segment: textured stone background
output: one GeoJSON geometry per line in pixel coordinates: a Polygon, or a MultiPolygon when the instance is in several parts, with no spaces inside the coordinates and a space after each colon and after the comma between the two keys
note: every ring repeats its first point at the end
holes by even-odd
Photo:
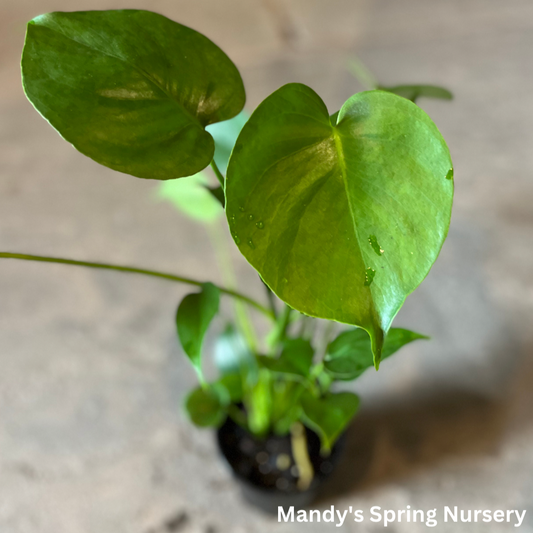
{"type": "MultiPolygon", "coordinates": [[[[56,10],[134,7],[153,9],[203,32],[221,45],[240,67],[248,90],[248,110],[285,82],[299,81],[313,86],[334,112],[359,87],[346,70],[346,60],[355,52],[376,72],[382,83],[427,82],[449,86],[457,96],[454,102],[421,101],[448,140],[456,167],[456,201],[450,236],[435,267],[421,288],[409,299],[397,323],[432,335],[433,341],[408,347],[377,374],[370,372],[355,385],[366,405],[351,432],[350,456],[330,490],[338,507],[429,508],[458,505],[469,509],[528,509],[523,531],[533,531],[533,209],[533,106],[532,101],[533,3],[529,0],[179,0],[0,1],[0,249],[135,264],[219,280],[205,231],[153,199],[155,185],[104,169],[71,149],[36,113],[22,95],[18,65],[26,21],[39,13],[56,10]]],[[[173,310],[186,289],[166,282],[125,275],[1,260],[0,273],[0,533],[111,533],[323,531],[333,525],[280,524],[244,506],[227,471],[217,458],[211,434],[191,428],[180,409],[181,398],[195,378],[178,350],[173,331],[173,310]]],[[[514,530],[511,524],[439,524],[435,532],[501,532],[514,530]]],[[[235,253],[241,284],[252,294],[263,296],[255,275],[235,253]]],[[[343,526],[346,531],[379,532],[383,527],[368,522],[343,526]]],[[[427,529],[421,524],[395,524],[386,531],[417,533],[427,529]]]]}

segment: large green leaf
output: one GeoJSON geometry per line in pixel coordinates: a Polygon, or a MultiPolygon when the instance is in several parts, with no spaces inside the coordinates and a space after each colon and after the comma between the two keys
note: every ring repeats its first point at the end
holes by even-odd
{"type": "Polygon", "coordinates": [[[203,377],[201,366],[201,356],[203,340],[210,323],[218,311],[219,306],[220,294],[219,289],[211,283],[203,284],[201,292],[189,294],[183,298],[178,308],[176,316],[176,323],[179,338],[183,348],[198,374],[202,381],[203,377]]]}
{"type": "Polygon", "coordinates": [[[29,22],[22,60],[23,85],[27,96],[36,108],[64,138],[84,154],[110,168],[143,178],[168,179],[191,175],[206,167],[214,156],[214,140],[204,126],[236,116],[244,106],[245,95],[242,80],[235,66],[217,46],[200,33],[152,12],[137,10],[108,10],[110,11],[59,12],[42,15],[29,22]]]}
{"type": "Polygon", "coordinates": [[[422,109],[405,99],[384,91],[369,91],[357,94],[346,101],[332,125],[326,106],[315,92],[302,84],[289,84],[276,91],[259,106],[242,130],[230,160],[226,186],[227,216],[232,234],[240,250],[274,292],[292,307],[306,314],[359,326],[370,332],[376,367],[379,363],[384,336],[405,299],[423,280],[438,255],[449,228],[453,193],[452,164],[448,149],[436,126],[422,109]]]}
{"type": "MultiPolygon", "coordinates": [[[[366,331],[362,329],[356,329],[342,333],[328,345],[324,361],[325,367],[335,380],[352,380],[358,377],[373,364],[373,360],[370,339],[366,331]]],[[[390,356],[407,344],[418,339],[428,339],[427,336],[401,328],[391,328],[385,339],[382,352],[382,360],[390,356]]]]}
{"type": "Polygon", "coordinates": [[[353,393],[345,392],[330,394],[322,398],[317,398],[307,391],[301,396],[301,402],[304,414],[304,421],[306,425],[318,433],[321,439],[323,451],[329,451],[337,439],[358,411],[359,405],[359,397],[353,393]]]}
{"type": "MultiPolygon", "coordinates": [[[[205,169],[187,180],[178,180],[166,181],[160,184],[157,192],[158,196],[169,201],[179,210],[194,220],[210,223],[222,215],[225,203],[224,192],[221,186],[209,187],[210,179],[205,169]]],[[[214,160],[222,173],[226,172],[230,155],[238,136],[249,115],[243,110],[239,115],[229,120],[209,125],[206,129],[213,137],[215,144],[214,160]]]]}

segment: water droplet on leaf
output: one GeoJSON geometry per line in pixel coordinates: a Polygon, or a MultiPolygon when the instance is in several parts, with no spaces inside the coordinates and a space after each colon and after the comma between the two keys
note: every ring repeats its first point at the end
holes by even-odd
{"type": "Polygon", "coordinates": [[[252,214],[251,213],[248,217],[248,218],[251,222],[254,218],[254,215],[252,214]]]}
{"type": "Polygon", "coordinates": [[[234,234],[233,236],[234,240],[237,245],[240,244],[240,239],[237,234],[234,234]]]}
{"type": "Polygon", "coordinates": [[[239,211],[244,212],[245,211],[244,207],[240,206],[239,209],[239,211]]]}
{"type": "Polygon", "coordinates": [[[380,246],[375,235],[371,235],[367,238],[372,248],[377,255],[381,255],[385,252],[384,251],[380,246]]]}
{"type": "Polygon", "coordinates": [[[263,229],[264,227],[264,223],[261,221],[260,221],[256,223],[256,227],[259,229],[263,229]]]}
{"type": "Polygon", "coordinates": [[[365,271],[365,279],[364,286],[370,286],[372,283],[374,279],[376,272],[375,270],[369,267],[365,271]]]}
{"type": "Polygon", "coordinates": [[[255,249],[255,245],[252,240],[253,239],[249,239],[248,242],[248,246],[249,244],[250,248],[255,249]]]}

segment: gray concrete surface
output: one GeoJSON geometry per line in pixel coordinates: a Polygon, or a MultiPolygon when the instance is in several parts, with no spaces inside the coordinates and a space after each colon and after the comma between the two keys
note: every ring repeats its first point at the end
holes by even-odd
{"type": "MultiPolygon", "coordinates": [[[[355,386],[364,399],[364,410],[352,429],[349,456],[323,505],[368,507],[430,509],[458,505],[468,509],[528,509],[522,531],[533,531],[533,246],[533,103],[532,99],[533,3],[529,0],[354,0],[215,0],[91,1],[42,0],[2,2],[0,10],[0,249],[142,265],[221,281],[204,230],[153,199],[154,184],[106,170],[76,152],[59,138],[29,105],[21,91],[18,65],[26,21],[39,13],[56,10],[137,7],[155,10],[205,33],[222,46],[240,67],[247,87],[249,110],[281,84],[297,80],[313,86],[334,112],[348,96],[361,88],[345,69],[346,59],[356,52],[385,83],[424,82],[447,85],[457,95],[454,103],[421,101],[448,140],[456,167],[456,197],[451,233],[434,270],[399,315],[398,324],[430,334],[434,340],[409,347],[375,373],[366,374],[355,386]]],[[[211,433],[191,428],[180,409],[181,398],[195,380],[174,339],[173,312],[185,288],[134,276],[0,260],[0,533],[107,533],[321,531],[335,526],[322,524],[279,524],[242,504],[235,485],[217,457],[211,433]]],[[[438,524],[435,532],[502,532],[514,530],[510,524],[438,524]]],[[[234,251],[242,287],[261,298],[255,275],[234,251]]],[[[384,529],[370,521],[345,524],[345,531],[376,532],[384,529]]],[[[400,523],[386,529],[397,533],[426,531],[425,525],[400,523]]]]}

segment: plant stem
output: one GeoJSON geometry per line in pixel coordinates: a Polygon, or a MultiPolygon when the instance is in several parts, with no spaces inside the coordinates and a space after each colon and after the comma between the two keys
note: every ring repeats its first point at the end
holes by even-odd
{"type": "Polygon", "coordinates": [[[287,328],[290,322],[290,317],[292,312],[292,308],[285,304],[285,306],[282,313],[278,318],[279,327],[279,331],[278,342],[282,341],[286,338],[286,334],[287,328]]]}
{"type": "Polygon", "coordinates": [[[225,190],[225,179],[223,175],[217,165],[214,159],[214,157],[211,162],[211,166],[223,190],[225,190]]]}
{"type": "Polygon", "coordinates": [[[319,353],[320,357],[324,357],[326,353],[330,340],[334,332],[337,324],[333,321],[327,321],[323,327],[322,333],[322,337],[320,340],[317,352],[319,353]]]}
{"type": "Polygon", "coordinates": [[[375,89],[379,87],[379,83],[377,79],[374,75],[358,57],[352,56],[348,64],[348,67],[354,77],[363,85],[367,87],[367,89],[375,89]]]}
{"type": "Polygon", "coordinates": [[[285,340],[286,336],[286,331],[288,326],[290,322],[290,318],[292,310],[289,306],[285,305],[281,313],[277,315],[276,323],[272,329],[272,331],[268,338],[268,345],[272,356],[275,356],[280,348],[281,343],[285,340]]]}
{"type": "Polygon", "coordinates": [[[292,452],[299,474],[299,478],[297,484],[298,489],[301,491],[307,490],[312,482],[314,475],[314,470],[309,457],[306,434],[304,426],[299,422],[295,422],[291,428],[291,444],[292,452]]]}
{"type": "MultiPolygon", "coordinates": [[[[4,252],[0,252],[0,258],[63,264],[93,268],[119,271],[124,272],[140,274],[165,279],[176,282],[197,286],[202,286],[204,282],[168,273],[153,270],[121,265],[115,265],[97,262],[80,261],[62,258],[27,254],[4,252]]],[[[251,298],[236,291],[218,286],[217,288],[224,294],[242,301],[253,307],[275,321],[271,311],[251,298]]]]}

